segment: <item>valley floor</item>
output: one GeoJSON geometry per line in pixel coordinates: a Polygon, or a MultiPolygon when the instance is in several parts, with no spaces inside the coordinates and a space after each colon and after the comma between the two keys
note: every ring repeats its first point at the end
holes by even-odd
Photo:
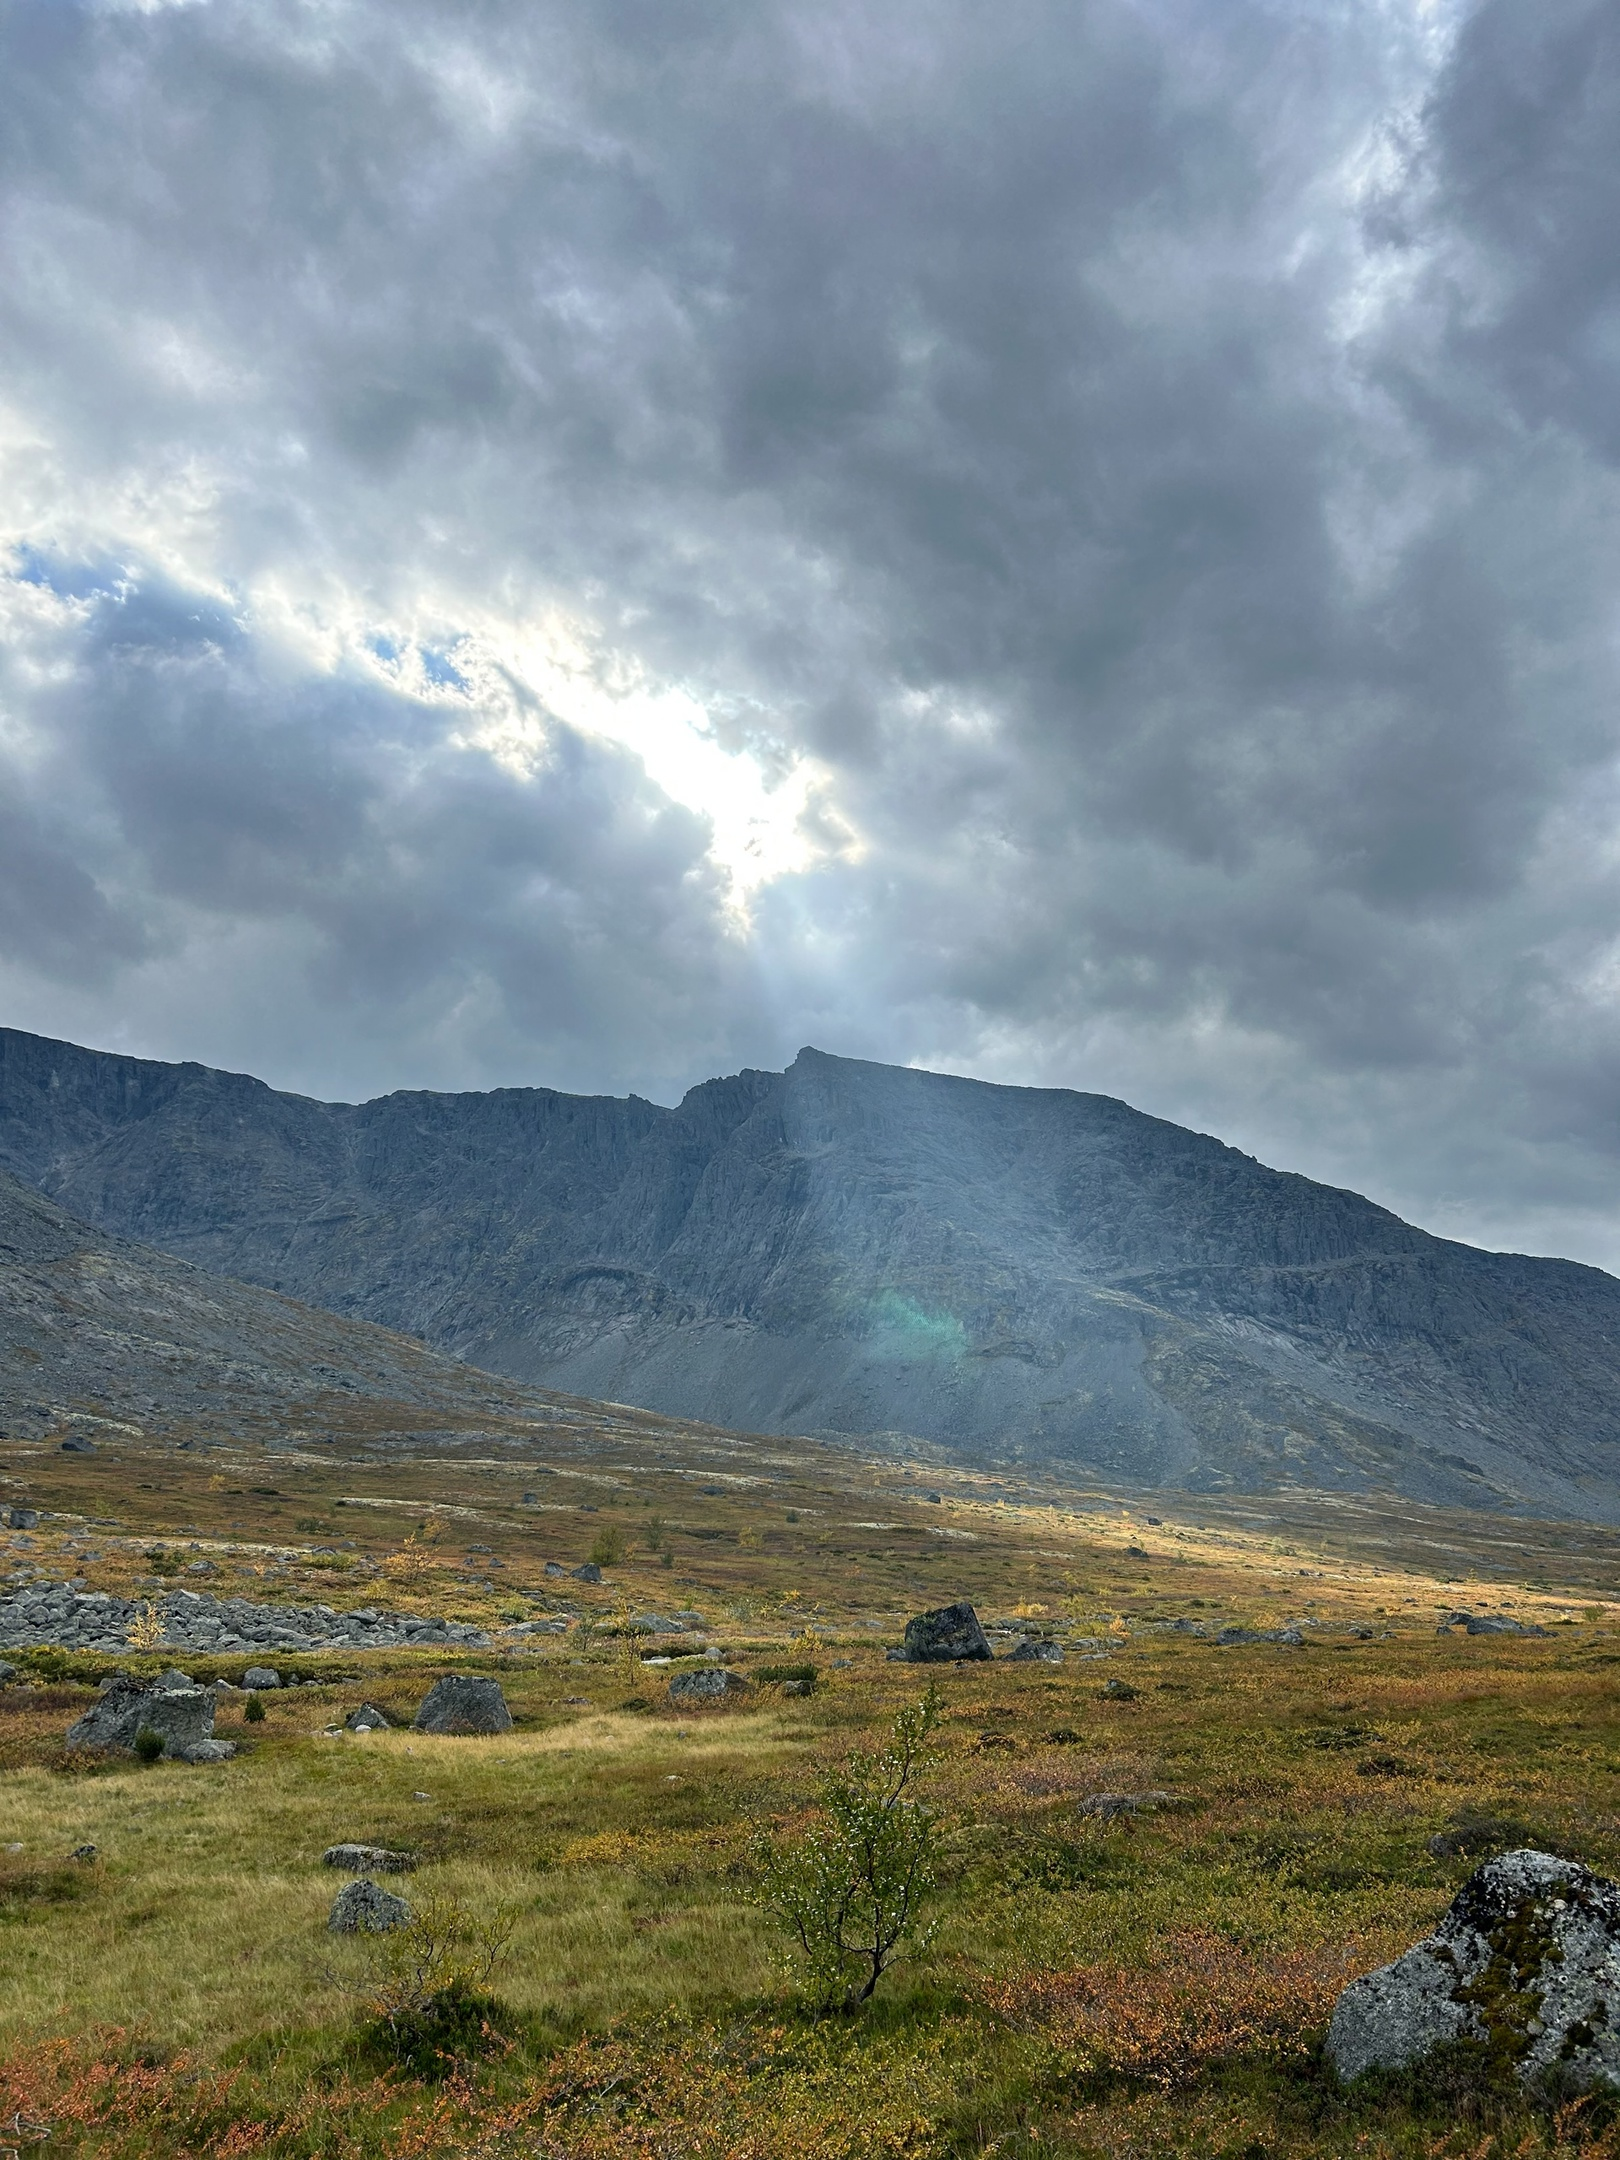
{"type": "Polygon", "coordinates": [[[87,1459],[14,1444],[0,1451],[0,1506],[39,1510],[33,1527],[3,1533],[14,1582],[59,1579],[161,1607],[190,1578],[214,1596],[439,1614],[489,1633],[490,1648],[289,1651],[261,1722],[225,1693],[216,1729],[241,1751],[218,1766],[69,1755],[62,1736],[109,1669],[241,1680],[242,1655],[18,1649],[0,1705],[0,2150],[111,2155],[534,2156],[534,2160],[1008,2155],[1568,2155],[1620,2150],[1608,2103],[1538,2109],[1456,2073],[1341,2094],[1320,2062],[1320,2038],[1339,1987],[1422,1934],[1484,1851],[1535,1842],[1620,1872],[1620,1543],[1603,1533],[1294,1497],[1286,1503],[1119,1501],[643,1421],[619,1437],[402,1449],[115,1446],[87,1459]],[[818,1778],[853,1745],[874,1746],[931,1674],[885,1658],[906,1613],[965,1594],[1008,1645],[1029,1634],[1060,1642],[1064,1661],[942,1667],[939,1758],[925,1786],[945,1831],[937,1935],[855,2018],[809,2016],[755,1895],[759,1833],[791,1839],[813,1820],[818,1778]],[[445,2067],[388,2055],[373,2014],[390,1983],[385,1942],[330,1937],[324,1848],[344,1839],[411,1849],[420,1865],[392,1883],[420,1906],[502,1935],[485,2025],[445,2067]],[[510,1735],[447,1740],[407,1729],[434,1675],[496,1673],[516,1718],[510,1735]],[[677,1710],[668,1678],[708,1651],[752,1682],[736,1707],[677,1710]],[[1462,1609],[1509,1617],[1544,1634],[1436,1632],[1462,1609]],[[1305,1646],[1215,1641],[1229,1625],[1297,1629],[1305,1646]],[[814,1692],[791,1696],[765,1672],[813,1664],[814,1692]],[[368,1700],[396,1729],[361,1735],[342,1722],[368,1700]],[[1086,1805],[1106,1794],[1164,1796],[1113,1815],[1086,1805]],[[596,1548],[605,1581],[558,1575],[596,1548]],[[681,1610],[685,1631],[652,1635],[636,1624],[681,1610]]]}

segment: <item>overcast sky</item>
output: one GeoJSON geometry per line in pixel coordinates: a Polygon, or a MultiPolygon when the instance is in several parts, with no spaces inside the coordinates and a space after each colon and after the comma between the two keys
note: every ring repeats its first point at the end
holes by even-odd
{"type": "Polygon", "coordinates": [[[674,1098],[704,1076],[822,1049],[1115,1094],[1472,1239],[1620,1264],[1620,8],[1602,0],[644,0],[0,0],[0,1020],[100,1046],[226,1065],[327,1097],[518,1082],[674,1098]]]}

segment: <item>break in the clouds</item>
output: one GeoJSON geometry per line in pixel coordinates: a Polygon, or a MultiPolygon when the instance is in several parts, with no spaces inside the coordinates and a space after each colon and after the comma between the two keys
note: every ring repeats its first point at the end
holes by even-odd
{"type": "Polygon", "coordinates": [[[588,9],[545,0],[10,0],[0,11],[0,989],[9,1021],[101,1045],[230,1064],[321,1094],[521,1081],[671,1095],[710,1072],[782,1061],[800,1044],[1119,1094],[1468,1236],[1620,1261],[1620,17],[1609,0],[927,0],[616,0],[588,9]]]}

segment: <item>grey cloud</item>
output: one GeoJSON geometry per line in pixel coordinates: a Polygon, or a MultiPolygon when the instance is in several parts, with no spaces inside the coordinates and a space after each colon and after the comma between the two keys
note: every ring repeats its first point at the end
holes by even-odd
{"type": "MultiPolygon", "coordinates": [[[[1422,11],[1191,0],[658,7],[220,0],[145,14],[20,1],[6,19],[1,325],[12,397],[60,462],[62,502],[128,563],[121,595],[85,602],[70,683],[27,690],[28,725],[60,746],[57,797],[29,796],[66,881],[7,947],[44,984],[100,977],[119,1025],[162,954],[255,951],[281,1022],[231,1021],[234,1053],[284,1079],[534,1079],[670,1091],[722,1064],[777,1062],[801,1043],[1118,1091],[1447,1225],[1616,1256],[1613,777],[1620,31],[1596,0],[1480,0],[1446,40],[1422,11]],[[576,609],[661,679],[707,700],[720,738],[776,770],[809,750],[865,850],[764,887],[741,937],[692,814],[661,800],[630,758],[549,723],[550,766],[528,783],[453,743],[444,707],[286,658],[254,611],[199,594],[283,583],[393,617],[576,609]],[[131,494],[159,508],[110,534],[131,494]]],[[[171,1033],[137,1048],[220,1055],[171,1033]]]]}

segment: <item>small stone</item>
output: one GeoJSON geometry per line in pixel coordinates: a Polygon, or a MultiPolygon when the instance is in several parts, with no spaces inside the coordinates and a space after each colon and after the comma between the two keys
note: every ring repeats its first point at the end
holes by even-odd
{"type": "Polygon", "coordinates": [[[710,1666],[676,1674],[669,1683],[669,1698],[678,1703],[701,1703],[741,1697],[751,1692],[747,1680],[722,1666],[710,1666]]]}
{"type": "Polygon", "coordinates": [[[279,1689],[283,1684],[279,1671],[273,1668],[254,1666],[245,1670],[242,1683],[243,1690],[264,1691],[279,1689]]]}
{"type": "Polygon", "coordinates": [[[407,1851],[356,1843],[340,1843],[326,1849],[321,1857],[324,1866],[359,1876],[387,1873],[400,1873],[412,1871],[418,1863],[415,1854],[407,1851]]]}
{"type": "Polygon", "coordinates": [[[98,1848],[94,1843],[84,1843],[74,1848],[69,1855],[70,1859],[83,1863],[93,1862],[97,1856],[98,1848]]]}
{"type": "Polygon", "coordinates": [[[1111,1821],[1121,1816],[1155,1811],[1159,1808],[1172,1803],[1173,1795],[1164,1791],[1153,1790],[1136,1793],[1098,1793],[1090,1795],[1081,1802],[1077,1811],[1081,1815],[1096,1817],[1104,1821],[1111,1821]]]}
{"type": "Polygon", "coordinates": [[[389,1719],[373,1704],[366,1702],[348,1715],[344,1722],[348,1730],[358,1731],[387,1730],[391,1728],[389,1719]]]}
{"type": "Polygon", "coordinates": [[[991,1659],[991,1649],[972,1603],[965,1600],[915,1616],[906,1623],[902,1654],[903,1661],[935,1663],[991,1659]]]}
{"type": "Polygon", "coordinates": [[[1132,1685],[1116,1678],[1112,1678],[1107,1681],[1099,1692],[1102,1699],[1116,1701],[1138,1700],[1139,1691],[1132,1685]]]}
{"type": "Polygon", "coordinates": [[[1061,1646],[1054,1642],[1026,1639],[1010,1655],[1008,1662],[1038,1662],[1054,1664],[1062,1662],[1063,1654],[1061,1646]]]}
{"type": "Polygon", "coordinates": [[[436,1681],[417,1711],[413,1728],[422,1732],[457,1735],[490,1735],[511,1731],[514,1724],[499,1683],[492,1678],[447,1674],[436,1681]]]}
{"type": "Polygon", "coordinates": [[[1486,2041],[1510,2062],[1523,2085],[1554,2069],[1568,2090],[1620,2082],[1620,2031],[1609,2020],[1613,1970],[1620,1955],[1620,1887],[1573,1862],[1525,1847],[1489,1861],[1470,1876],[1433,1933],[1393,1962],[1351,1983],[1338,1998],[1327,2033],[1327,2056],[1345,2083],[1375,2068],[1402,2068],[1455,2041],[1486,2041]]]}
{"type": "Polygon", "coordinates": [[[339,1893],[331,1909],[327,1925],[331,1933],[383,1932],[410,1925],[412,1918],[411,1908],[405,1900],[363,1877],[347,1884],[339,1893]]]}

